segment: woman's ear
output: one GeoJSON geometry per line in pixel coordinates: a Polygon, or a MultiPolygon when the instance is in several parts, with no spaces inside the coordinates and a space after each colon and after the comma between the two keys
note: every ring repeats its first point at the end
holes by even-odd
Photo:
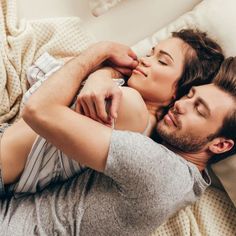
{"type": "Polygon", "coordinates": [[[216,138],[212,140],[210,146],[209,144],[209,149],[212,153],[216,154],[220,154],[228,151],[232,149],[234,145],[234,141],[232,139],[228,139],[221,137],[217,137],[219,138],[216,138]]]}

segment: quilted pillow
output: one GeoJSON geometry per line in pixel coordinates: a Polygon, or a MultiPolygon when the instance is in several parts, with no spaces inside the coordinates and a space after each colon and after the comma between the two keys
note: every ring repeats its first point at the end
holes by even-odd
{"type": "Polygon", "coordinates": [[[173,22],[168,25],[155,33],[152,36],[148,37],[134,45],[133,48],[137,53],[139,55],[145,55],[149,50],[153,46],[159,41],[166,38],[170,36],[173,31],[177,31],[183,28],[191,28],[195,27],[208,33],[208,35],[216,40],[221,45],[224,50],[226,56],[236,56],[236,45],[235,41],[236,37],[236,29],[235,25],[236,17],[235,11],[236,7],[236,0],[204,0],[196,6],[193,10],[186,13],[173,22]]]}

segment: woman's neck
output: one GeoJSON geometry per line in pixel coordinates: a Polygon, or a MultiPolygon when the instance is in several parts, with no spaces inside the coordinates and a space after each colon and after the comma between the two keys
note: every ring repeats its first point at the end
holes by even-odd
{"type": "Polygon", "coordinates": [[[162,114],[163,109],[161,105],[156,103],[149,102],[145,102],[149,115],[149,125],[148,129],[146,133],[147,136],[150,136],[153,130],[156,126],[157,121],[159,120],[160,114],[162,114]]]}
{"type": "Polygon", "coordinates": [[[151,102],[149,102],[145,101],[146,106],[148,110],[151,115],[157,115],[155,114],[164,108],[160,105],[162,104],[151,102]]]}
{"type": "Polygon", "coordinates": [[[148,111],[150,115],[155,117],[158,122],[161,118],[163,114],[165,106],[164,105],[160,103],[156,103],[147,101],[145,101],[146,106],[148,111]]]}

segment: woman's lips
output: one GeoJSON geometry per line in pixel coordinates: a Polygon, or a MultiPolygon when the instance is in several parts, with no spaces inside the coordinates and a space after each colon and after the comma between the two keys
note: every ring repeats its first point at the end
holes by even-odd
{"type": "Polygon", "coordinates": [[[133,70],[134,73],[142,75],[146,77],[147,76],[145,72],[139,67],[137,67],[134,69],[133,70]]]}

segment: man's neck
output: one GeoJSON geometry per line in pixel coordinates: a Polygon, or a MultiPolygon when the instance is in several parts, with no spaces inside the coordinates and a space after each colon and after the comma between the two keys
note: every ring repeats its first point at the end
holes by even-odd
{"type": "Polygon", "coordinates": [[[208,153],[205,151],[201,151],[193,153],[187,153],[175,148],[174,147],[169,145],[165,143],[163,144],[169,149],[182,157],[186,160],[190,162],[196,166],[199,170],[199,171],[203,171],[206,167],[208,161],[210,157],[209,153],[208,153]]]}

